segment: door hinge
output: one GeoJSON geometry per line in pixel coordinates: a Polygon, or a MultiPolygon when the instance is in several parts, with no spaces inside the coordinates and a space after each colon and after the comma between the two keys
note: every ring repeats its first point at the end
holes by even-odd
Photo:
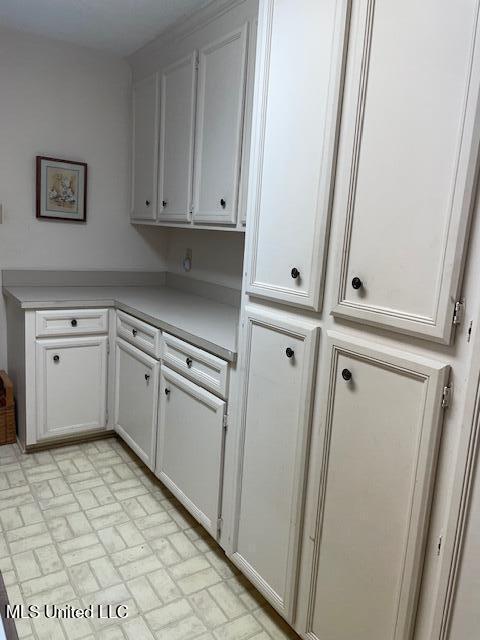
{"type": "Polygon", "coordinates": [[[194,66],[195,70],[198,70],[199,68],[199,55],[197,51],[195,54],[195,59],[194,66]]]}
{"type": "Polygon", "coordinates": [[[106,423],[106,425],[108,425],[109,419],[109,413],[107,409],[106,411],[105,417],[106,423]]]}
{"type": "Polygon", "coordinates": [[[107,354],[110,354],[110,340],[107,340],[107,354]]]}
{"type": "Polygon", "coordinates": [[[465,312],[465,304],[464,300],[458,300],[454,306],[454,312],[452,322],[454,326],[459,325],[463,323],[465,312]]]}
{"type": "Polygon", "coordinates": [[[217,535],[220,536],[222,530],[223,524],[223,518],[221,517],[220,516],[217,520],[217,535]]]}
{"type": "Polygon", "coordinates": [[[443,540],[443,537],[441,536],[439,536],[437,544],[437,556],[440,556],[443,540]]]}
{"type": "Polygon", "coordinates": [[[446,385],[448,386],[444,386],[442,394],[442,401],[441,405],[443,409],[444,408],[450,407],[452,399],[453,391],[451,385],[446,385]]]}
{"type": "Polygon", "coordinates": [[[225,413],[223,416],[223,429],[226,431],[228,428],[228,414],[225,413]]]}

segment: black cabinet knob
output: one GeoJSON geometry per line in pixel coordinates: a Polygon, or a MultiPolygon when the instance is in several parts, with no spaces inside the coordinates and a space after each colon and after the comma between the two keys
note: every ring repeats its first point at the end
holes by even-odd
{"type": "Polygon", "coordinates": [[[220,204],[223,209],[225,209],[226,205],[226,200],[223,198],[220,199],[220,204]]]}
{"type": "Polygon", "coordinates": [[[162,203],[162,205],[164,208],[167,207],[168,202],[165,200],[163,200],[162,203]]]}
{"type": "Polygon", "coordinates": [[[134,338],[137,334],[137,330],[136,329],[132,329],[132,334],[134,338]]]}
{"type": "Polygon", "coordinates": [[[188,357],[186,359],[186,363],[189,368],[191,368],[191,367],[193,363],[192,359],[188,357]]]}
{"type": "Polygon", "coordinates": [[[144,376],[146,381],[148,382],[150,378],[150,375],[149,374],[145,374],[145,376],[144,376]]]}
{"type": "Polygon", "coordinates": [[[354,277],[351,283],[353,288],[356,290],[360,289],[363,285],[363,284],[360,278],[358,277],[354,277]]]}
{"type": "Polygon", "coordinates": [[[346,368],[345,367],[342,371],[342,378],[346,381],[350,381],[352,377],[352,375],[351,371],[346,368]]]}
{"type": "Polygon", "coordinates": [[[300,275],[300,274],[299,270],[295,267],[291,269],[291,276],[293,279],[297,279],[300,275]]]}
{"type": "Polygon", "coordinates": [[[166,388],[165,389],[164,391],[166,396],[168,396],[170,393],[170,389],[166,388]]]}
{"type": "Polygon", "coordinates": [[[148,208],[150,205],[151,204],[149,200],[147,200],[146,199],[145,204],[148,208]]]}
{"type": "Polygon", "coordinates": [[[294,355],[294,350],[289,347],[287,348],[286,349],[286,355],[288,358],[292,358],[294,355]]]}
{"type": "Polygon", "coordinates": [[[56,363],[58,363],[60,359],[60,356],[58,355],[54,355],[53,357],[53,361],[56,363]]]}
{"type": "Polygon", "coordinates": [[[72,319],[71,321],[71,325],[72,327],[76,327],[77,325],[77,321],[76,319],[72,319]]]}

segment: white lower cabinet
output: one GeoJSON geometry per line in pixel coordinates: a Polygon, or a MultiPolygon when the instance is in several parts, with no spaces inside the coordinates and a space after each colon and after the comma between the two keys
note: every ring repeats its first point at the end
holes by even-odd
{"type": "Polygon", "coordinates": [[[315,541],[310,555],[305,558],[309,578],[299,601],[307,622],[301,630],[310,638],[337,640],[404,640],[412,638],[423,560],[424,547],[441,425],[443,391],[450,367],[418,356],[381,347],[329,332],[330,361],[328,386],[323,401],[324,420],[321,449],[314,452],[320,467],[318,492],[306,511],[318,514],[305,538],[315,541]]]}
{"type": "Polygon", "coordinates": [[[68,436],[94,429],[104,428],[106,423],[107,369],[107,336],[93,337],[48,338],[36,340],[36,376],[37,396],[36,400],[37,422],[37,439],[68,436]]]}
{"type": "Polygon", "coordinates": [[[116,345],[115,408],[115,428],[118,433],[148,467],[153,470],[155,463],[156,428],[158,399],[159,371],[160,366],[158,361],[121,339],[117,338],[116,345]]]}
{"type": "Polygon", "coordinates": [[[223,469],[224,429],[225,402],[163,365],[160,378],[160,402],[158,422],[158,433],[156,475],[207,530],[212,536],[217,537],[220,512],[223,469]]]}
{"type": "Polygon", "coordinates": [[[312,322],[293,320],[247,307],[245,311],[246,341],[244,347],[246,355],[243,419],[240,429],[238,462],[239,466],[232,560],[287,620],[292,621],[294,609],[306,463],[310,426],[310,409],[319,329],[312,322]]]}

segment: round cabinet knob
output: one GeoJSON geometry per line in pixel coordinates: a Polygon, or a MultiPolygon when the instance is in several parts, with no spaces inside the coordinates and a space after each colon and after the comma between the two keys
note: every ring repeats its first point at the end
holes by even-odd
{"type": "Polygon", "coordinates": [[[53,357],[53,361],[56,363],[58,363],[60,359],[60,356],[58,355],[54,355],[53,357]]]}
{"type": "Polygon", "coordinates": [[[148,199],[147,201],[146,199],[145,204],[148,208],[149,207],[151,203],[148,199]]]}
{"type": "Polygon", "coordinates": [[[76,319],[72,319],[71,321],[71,325],[72,327],[76,327],[77,325],[77,321],[76,319]]]}
{"type": "Polygon", "coordinates": [[[193,363],[192,359],[188,357],[186,359],[186,363],[188,368],[192,368],[191,367],[193,363]]]}
{"type": "Polygon", "coordinates": [[[145,374],[145,376],[144,376],[146,381],[148,382],[150,380],[150,376],[149,374],[145,374]]]}
{"type": "Polygon", "coordinates": [[[137,334],[137,330],[136,329],[132,329],[132,334],[134,338],[137,334]]]}
{"type": "Polygon", "coordinates": [[[223,209],[225,209],[226,205],[226,200],[223,198],[220,199],[220,204],[223,209]]]}
{"type": "Polygon", "coordinates": [[[346,381],[350,381],[352,377],[352,375],[351,371],[346,368],[345,367],[342,371],[342,378],[346,381]]]}
{"type": "Polygon", "coordinates": [[[165,389],[164,391],[166,396],[168,396],[170,393],[170,389],[166,388],[165,389]]]}
{"type": "Polygon", "coordinates": [[[162,204],[163,208],[167,207],[168,201],[164,200],[163,199],[162,204]]]}
{"type": "Polygon", "coordinates": [[[287,358],[292,358],[294,355],[294,350],[289,347],[287,348],[286,349],[286,354],[287,358]]]}
{"type": "Polygon", "coordinates": [[[363,284],[360,278],[358,277],[354,277],[351,283],[353,288],[356,290],[360,289],[363,285],[363,284]]]}
{"type": "Polygon", "coordinates": [[[297,279],[300,275],[300,274],[299,270],[295,267],[291,269],[291,276],[293,279],[297,279]]]}

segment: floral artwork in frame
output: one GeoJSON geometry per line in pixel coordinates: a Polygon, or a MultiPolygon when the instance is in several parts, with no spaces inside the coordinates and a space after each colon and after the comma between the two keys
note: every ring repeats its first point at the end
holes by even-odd
{"type": "Polygon", "coordinates": [[[36,217],[39,218],[86,222],[87,169],[87,164],[83,163],[42,156],[36,156],[36,217]]]}

